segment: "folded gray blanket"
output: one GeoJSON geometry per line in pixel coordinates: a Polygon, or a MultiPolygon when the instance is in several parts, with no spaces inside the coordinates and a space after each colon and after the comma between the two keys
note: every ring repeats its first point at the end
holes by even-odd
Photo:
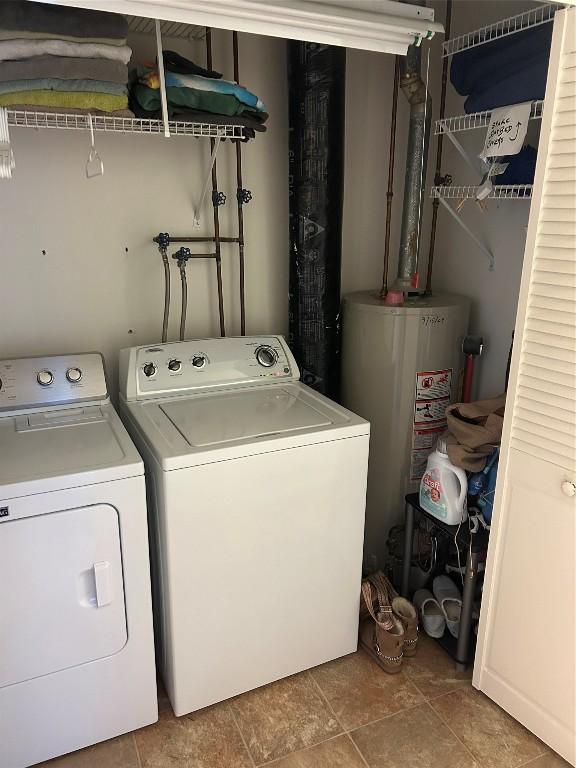
{"type": "Polygon", "coordinates": [[[54,78],[66,80],[87,79],[111,82],[125,85],[128,81],[128,66],[120,62],[98,58],[63,57],[46,55],[11,61],[3,61],[0,67],[0,82],[7,82],[15,80],[20,80],[46,78],[54,78]]]}
{"type": "MultiPolygon", "coordinates": [[[[0,29],[0,40],[9,40],[18,39],[37,40],[54,39],[54,33],[48,33],[32,31],[18,30],[0,29]]],[[[72,35],[59,34],[58,39],[70,42],[76,42],[95,43],[119,46],[126,44],[126,38],[85,37],[72,36],[72,35]]]]}
{"type": "Polygon", "coordinates": [[[128,27],[126,19],[122,15],[98,11],[33,2],[26,0],[1,0],[0,5],[0,25],[3,29],[47,32],[56,37],[60,34],[80,37],[115,38],[126,38],[128,27]]]}
{"type": "Polygon", "coordinates": [[[125,45],[111,45],[69,42],[57,39],[35,40],[16,39],[0,41],[0,61],[27,59],[34,56],[51,55],[66,57],[91,58],[101,58],[121,62],[126,65],[130,59],[132,51],[130,47],[125,45]]]}

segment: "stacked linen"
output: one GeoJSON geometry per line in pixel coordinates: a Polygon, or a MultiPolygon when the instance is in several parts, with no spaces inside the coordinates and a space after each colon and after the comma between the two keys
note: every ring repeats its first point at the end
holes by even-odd
{"type": "MultiPolygon", "coordinates": [[[[264,104],[256,95],[240,85],[223,79],[220,73],[204,69],[174,52],[166,51],[164,55],[165,81],[169,116],[177,119],[216,124],[234,124],[242,126],[245,138],[252,138],[256,131],[265,131],[268,115],[264,104]]],[[[133,81],[130,89],[132,110],[140,117],[156,118],[161,116],[160,77],[157,69],[153,68],[134,73],[133,81]]]]}
{"type": "Polygon", "coordinates": [[[77,111],[132,116],[128,109],[128,63],[132,50],[126,45],[127,21],[122,15],[18,0],[1,0],[0,5],[0,107],[62,112],[77,111]]]}
{"type": "Polygon", "coordinates": [[[467,97],[463,107],[467,113],[471,113],[544,98],[545,92],[553,23],[546,23],[464,51],[453,56],[450,75],[452,83],[458,93],[467,97]]]}

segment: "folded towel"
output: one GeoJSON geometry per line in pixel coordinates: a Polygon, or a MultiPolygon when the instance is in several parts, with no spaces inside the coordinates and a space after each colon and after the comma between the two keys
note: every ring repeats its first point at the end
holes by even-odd
{"type": "Polygon", "coordinates": [[[128,100],[126,96],[121,96],[95,92],[68,92],[44,90],[37,91],[23,91],[6,94],[0,94],[0,106],[12,108],[18,104],[36,105],[38,111],[42,111],[42,107],[47,106],[61,107],[65,112],[67,107],[74,107],[86,109],[99,109],[105,112],[124,109],[128,107],[128,100]]]}
{"type": "Polygon", "coordinates": [[[131,56],[131,48],[125,45],[119,46],[85,43],[73,43],[55,39],[37,41],[33,40],[18,39],[0,41],[0,61],[27,59],[34,56],[55,55],[53,56],[88,58],[103,58],[127,64],[131,56]]]}
{"type": "Polygon", "coordinates": [[[38,105],[22,104],[10,105],[10,109],[19,112],[39,112],[62,115],[83,115],[87,114],[98,115],[109,117],[117,117],[129,119],[134,119],[135,115],[131,110],[125,109],[109,111],[105,111],[95,108],[78,108],[67,106],[65,108],[54,106],[43,105],[40,111],[38,105]]]}
{"type": "Polygon", "coordinates": [[[545,98],[548,64],[549,58],[547,53],[526,62],[520,71],[508,73],[497,80],[486,84],[485,88],[479,87],[472,92],[464,102],[464,109],[468,113],[494,109],[498,107],[541,99],[545,98]]]}
{"type": "Polygon", "coordinates": [[[106,59],[96,58],[83,58],[52,56],[46,55],[12,61],[4,61],[0,67],[0,83],[15,80],[46,78],[71,79],[89,79],[126,84],[128,80],[128,68],[126,64],[106,59]]]}
{"type": "Polygon", "coordinates": [[[450,72],[450,79],[457,92],[463,95],[468,95],[480,89],[484,90],[511,73],[521,71],[527,62],[536,56],[549,55],[553,23],[547,23],[494,41],[465,51],[453,56],[450,72]]]}
{"type": "MultiPolygon", "coordinates": [[[[266,108],[263,103],[257,96],[238,84],[225,80],[218,80],[195,75],[165,72],[165,83],[167,87],[191,89],[232,96],[242,103],[257,111],[265,112],[266,108]]],[[[153,89],[157,89],[161,86],[158,70],[150,70],[140,76],[139,82],[153,89]]]]}
{"type": "MultiPolygon", "coordinates": [[[[261,117],[263,122],[267,117],[266,113],[254,110],[242,103],[235,97],[230,95],[189,88],[166,87],[168,106],[205,111],[220,115],[240,115],[246,113],[257,119],[261,117]]],[[[161,98],[159,89],[150,88],[140,83],[136,83],[131,89],[131,94],[144,110],[153,111],[161,109],[161,98]]]]}
{"type": "Polygon", "coordinates": [[[20,80],[16,80],[8,82],[0,82],[0,94],[28,91],[38,91],[43,90],[47,91],[88,92],[108,93],[114,95],[127,96],[128,92],[127,86],[121,84],[95,80],[77,79],[79,80],[63,80],[51,78],[41,78],[43,79],[20,80]]]}
{"type": "MultiPolygon", "coordinates": [[[[55,35],[51,33],[26,31],[22,30],[12,30],[0,29],[0,40],[24,39],[33,40],[54,39],[55,35]]],[[[83,37],[59,34],[56,38],[69,42],[76,42],[102,44],[119,46],[126,44],[126,38],[83,37]]]]}
{"type": "Polygon", "coordinates": [[[124,16],[112,13],[33,2],[26,0],[1,0],[0,5],[0,27],[5,29],[47,32],[56,38],[61,34],[82,37],[126,38],[128,30],[128,23],[124,16]]]}
{"type": "Polygon", "coordinates": [[[214,70],[208,69],[201,67],[190,60],[173,51],[164,50],[163,57],[165,71],[170,71],[174,73],[199,75],[205,77],[218,79],[222,78],[222,74],[214,70]]]}

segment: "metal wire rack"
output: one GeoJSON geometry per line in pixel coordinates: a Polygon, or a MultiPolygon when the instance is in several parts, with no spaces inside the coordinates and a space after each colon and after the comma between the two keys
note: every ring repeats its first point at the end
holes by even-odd
{"type": "MultiPolygon", "coordinates": [[[[74,114],[8,109],[7,113],[9,126],[74,130],[90,130],[89,122],[87,114],[74,114]]],[[[117,133],[164,134],[164,124],[162,120],[155,120],[102,115],[91,115],[92,123],[94,131],[117,133]]],[[[169,121],[168,125],[171,135],[183,135],[196,137],[243,139],[243,128],[239,125],[233,125],[178,121],[169,121]]]]}
{"type": "MultiPolygon", "coordinates": [[[[204,39],[206,35],[206,30],[204,26],[192,25],[187,23],[171,21],[160,21],[161,32],[163,37],[191,40],[191,39],[198,40],[204,39]]],[[[140,34],[155,34],[155,19],[145,17],[127,16],[129,32],[140,34]]]]}
{"type": "MultiPolygon", "coordinates": [[[[475,199],[478,193],[478,186],[435,186],[431,188],[431,197],[443,199],[475,199]]],[[[530,198],[532,194],[533,185],[525,184],[527,185],[495,185],[488,197],[491,199],[523,199],[530,198]]]]}
{"type": "Polygon", "coordinates": [[[552,20],[556,11],[563,6],[551,3],[530,10],[450,39],[443,43],[443,57],[449,56],[471,48],[479,46],[507,36],[548,22],[552,20]]]}
{"type": "MultiPolygon", "coordinates": [[[[451,133],[488,127],[491,116],[491,110],[481,111],[482,112],[473,113],[446,118],[436,121],[435,126],[435,135],[451,133]]],[[[541,119],[544,104],[543,100],[532,101],[530,119],[541,119]]]]}

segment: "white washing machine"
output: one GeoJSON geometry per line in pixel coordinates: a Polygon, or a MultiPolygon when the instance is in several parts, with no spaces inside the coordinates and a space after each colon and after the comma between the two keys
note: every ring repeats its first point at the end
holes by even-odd
{"type": "Polygon", "coordinates": [[[0,361],[0,768],[22,768],[149,724],[157,720],[157,708],[145,492],[142,461],[108,398],[103,363],[100,354],[85,354],[0,361]]]}
{"type": "Polygon", "coordinates": [[[153,509],[155,582],[163,677],[175,714],[182,715],[351,652],[357,649],[358,620],[369,432],[369,423],[298,382],[299,370],[282,337],[245,337],[188,341],[122,350],[120,358],[121,414],[145,460],[153,509]]]}

